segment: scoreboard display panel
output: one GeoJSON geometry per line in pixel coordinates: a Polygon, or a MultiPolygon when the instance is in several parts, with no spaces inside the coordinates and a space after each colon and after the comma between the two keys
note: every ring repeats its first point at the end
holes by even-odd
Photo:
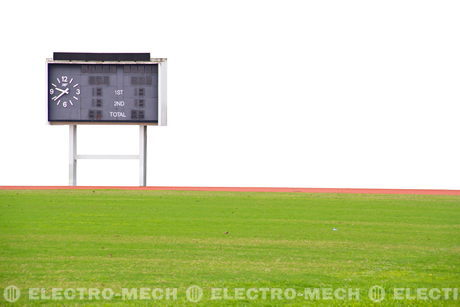
{"type": "Polygon", "coordinates": [[[59,123],[63,124],[76,123],[154,124],[166,125],[165,102],[165,91],[163,91],[160,83],[166,80],[161,80],[164,69],[160,66],[166,63],[164,59],[154,59],[146,61],[86,61],[72,55],[70,60],[48,60],[48,122],[53,123],[59,123]]]}

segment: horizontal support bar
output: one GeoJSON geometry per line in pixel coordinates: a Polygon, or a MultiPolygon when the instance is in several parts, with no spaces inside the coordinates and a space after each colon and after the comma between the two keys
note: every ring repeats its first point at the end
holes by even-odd
{"type": "Polygon", "coordinates": [[[139,159],[139,155],[78,155],[77,154],[76,159],[139,159]]]}

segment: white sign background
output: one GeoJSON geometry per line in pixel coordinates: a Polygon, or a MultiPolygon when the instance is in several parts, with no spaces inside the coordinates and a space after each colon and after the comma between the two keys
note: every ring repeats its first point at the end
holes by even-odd
{"type": "MultiPolygon", "coordinates": [[[[460,17],[460,2],[454,1],[233,1],[199,1],[45,1],[3,1],[0,5],[1,49],[0,185],[68,185],[68,126],[48,126],[47,117],[45,57],[51,57],[53,51],[76,52],[151,52],[153,57],[168,57],[168,126],[148,128],[148,185],[415,188],[441,188],[460,189],[460,17]]],[[[137,154],[138,126],[79,126],[78,154],[137,154]]],[[[138,161],[84,160],[78,164],[78,185],[138,185],[138,161]]]]}

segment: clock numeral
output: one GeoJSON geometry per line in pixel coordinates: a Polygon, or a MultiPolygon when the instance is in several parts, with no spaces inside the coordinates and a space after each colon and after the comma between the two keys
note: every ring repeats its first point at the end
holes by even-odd
{"type": "Polygon", "coordinates": [[[54,93],[54,89],[50,89],[50,94],[53,95],[54,93]]]}
{"type": "Polygon", "coordinates": [[[62,107],[67,107],[67,102],[65,100],[62,105],[64,106],[62,107]]]}
{"type": "Polygon", "coordinates": [[[68,77],[66,76],[62,76],[61,78],[62,82],[67,82],[68,77]]]}
{"type": "Polygon", "coordinates": [[[76,95],[80,95],[80,89],[76,89],[76,95]]]}

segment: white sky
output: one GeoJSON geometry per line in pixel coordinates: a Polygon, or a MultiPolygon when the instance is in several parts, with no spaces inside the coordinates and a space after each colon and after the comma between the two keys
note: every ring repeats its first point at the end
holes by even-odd
{"type": "MultiPolygon", "coordinates": [[[[226,1],[80,1],[3,1],[0,5],[1,48],[0,185],[68,185],[68,126],[48,126],[47,115],[45,58],[51,57],[53,51],[86,52],[151,52],[152,57],[168,57],[168,126],[148,128],[148,184],[152,185],[419,188],[443,188],[460,189],[460,120],[460,1],[226,1]]],[[[137,154],[138,126],[86,126],[79,128],[79,154],[137,154]]],[[[83,160],[78,165],[78,185],[138,185],[137,161],[83,160]]]]}

